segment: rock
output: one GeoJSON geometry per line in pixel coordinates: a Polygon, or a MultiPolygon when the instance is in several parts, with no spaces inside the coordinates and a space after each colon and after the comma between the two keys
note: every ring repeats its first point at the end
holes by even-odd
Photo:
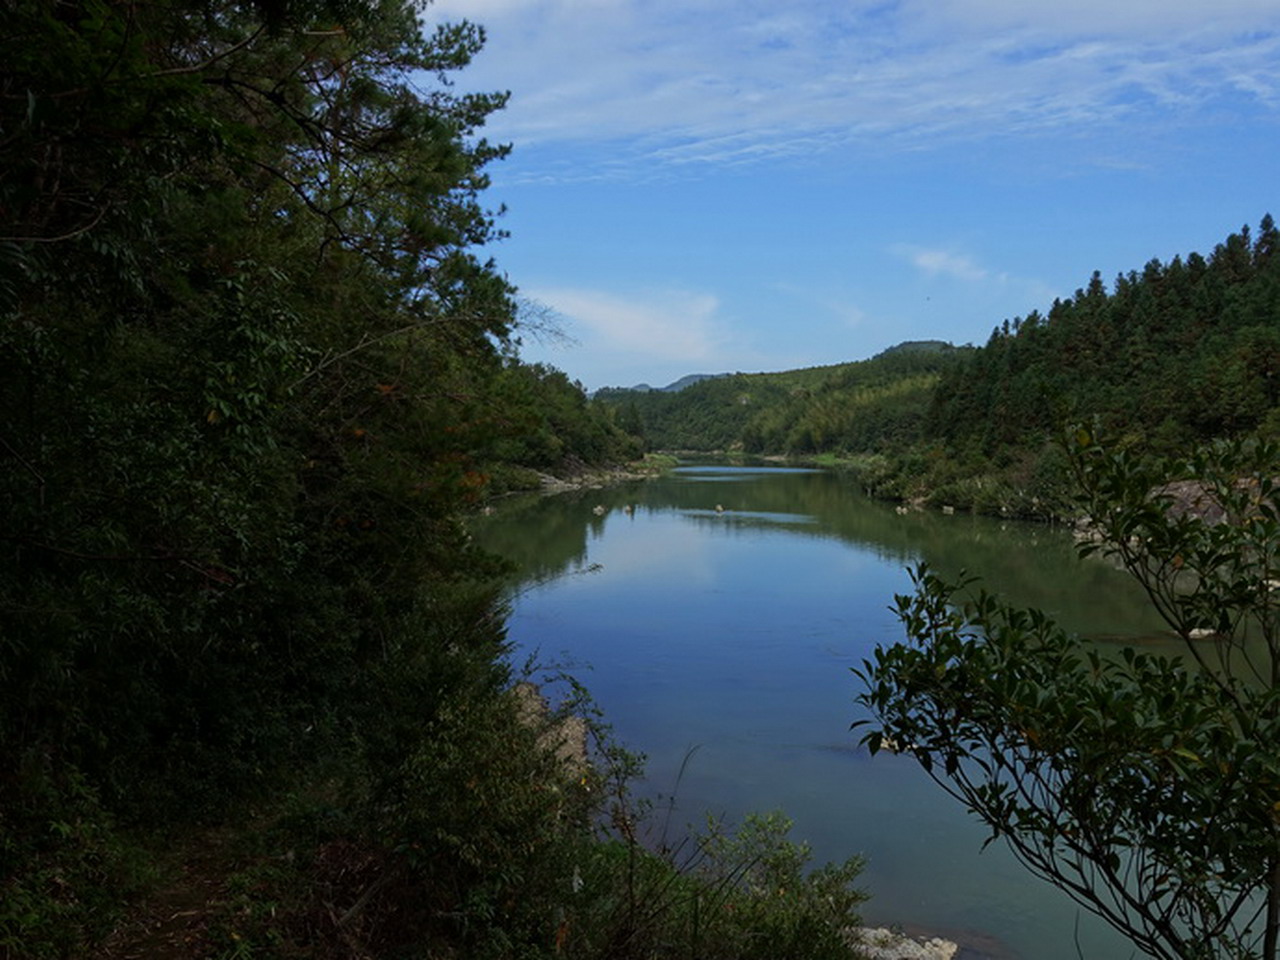
{"type": "Polygon", "coordinates": [[[861,927],[851,931],[852,942],[867,960],[953,960],[959,948],[956,943],[939,938],[913,938],[886,928],[873,928],[861,927]]]}
{"type": "Polygon", "coordinates": [[[520,681],[512,688],[521,720],[526,724],[541,730],[539,742],[543,748],[553,751],[563,766],[566,774],[572,777],[580,776],[588,766],[588,731],[586,723],[582,717],[570,715],[556,720],[552,719],[549,707],[538,686],[528,681],[520,681]]]}
{"type": "Polygon", "coordinates": [[[916,750],[915,744],[908,742],[900,745],[893,737],[884,736],[881,741],[882,748],[894,754],[899,754],[916,750]]]}
{"type": "MultiPolygon", "coordinates": [[[[1156,495],[1165,498],[1169,501],[1169,514],[1175,518],[1187,516],[1200,519],[1211,526],[1225,522],[1229,519],[1227,512],[1214,495],[1212,488],[1202,481],[1188,480],[1171,482],[1155,490],[1156,495]]],[[[1243,482],[1239,485],[1243,488],[1247,484],[1243,482]]]]}

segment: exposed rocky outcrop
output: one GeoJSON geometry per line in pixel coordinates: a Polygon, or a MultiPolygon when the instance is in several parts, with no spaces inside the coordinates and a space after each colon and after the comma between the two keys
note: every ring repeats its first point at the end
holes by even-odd
{"type": "Polygon", "coordinates": [[[581,717],[570,715],[556,719],[552,718],[549,706],[537,685],[528,681],[520,681],[512,689],[522,721],[530,726],[540,730],[539,744],[554,753],[568,773],[576,775],[588,765],[587,728],[585,720],[581,717]]]}
{"type": "Polygon", "coordinates": [[[862,927],[851,931],[853,943],[867,960],[953,960],[959,949],[956,943],[936,937],[913,937],[885,928],[862,927]]]}
{"type": "Polygon", "coordinates": [[[1204,482],[1193,480],[1171,482],[1158,489],[1157,494],[1170,500],[1170,514],[1174,517],[1190,516],[1198,518],[1211,525],[1221,523],[1228,519],[1227,512],[1213,495],[1211,490],[1204,482]]]}

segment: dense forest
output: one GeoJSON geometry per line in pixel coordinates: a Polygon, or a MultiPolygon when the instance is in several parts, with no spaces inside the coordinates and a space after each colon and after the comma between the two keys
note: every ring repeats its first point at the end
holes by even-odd
{"type": "Polygon", "coordinates": [[[815,944],[857,903],[850,868],[803,881],[799,863],[775,820],[742,837],[708,837],[696,876],[641,848],[624,783],[635,765],[613,748],[590,771],[568,770],[547,737],[555,724],[512,697],[494,560],[472,546],[464,519],[487,494],[536,481],[538,472],[626,461],[639,445],[562,372],[519,362],[516,288],[479,250],[502,235],[485,202],[486,167],[508,152],[477,133],[506,95],[457,94],[449,78],[481,48],[483,31],[467,22],[425,30],[417,4],[391,0],[158,0],[16,0],[3,13],[0,89],[0,499],[0,956],[632,956],[653,939],[732,946],[808,929],[815,944]],[[748,879],[770,868],[796,896],[757,911],[748,879]],[[742,910],[689,926],[687,905],[705,890],[742,910]],[[622,827],[599,829],[604,810],[622,827]]]}
{"type": "Polygon", "coordinates": [[[1280,232],[1267,214],[1253,239],[1247,226],[1218,245],[1208,257],[1193,253],[1165,264],[1153,259],[1142,269],[1117,276],[1109,292],[1099,273],[1067,300],[1055,302],[1044,316],[1037,313],[1002,324],[967,367],[953,371],[939,388],[930,423],[930,435],[960,443],[977,442],[987,453],[1049,435],[1064,416],[1099,416],[1110,429],[1132,432],[1163,453],[1212,438],[1280,427],[1280,262],[1276,262],[1280,232]]]}
{"type": "Polygon", "coordinates": [[[1041,312],[1003,322],[980,349],[909,343],[861,363],[774,374],[740,375],[696,384],[675,394],[603,391],[597,396],[617,407],[620,419],[656,447],[805,456],[824,454],[846,459],[867,488],[882,495],[1008,514],[1051,517],[1066,510],[1067,466],[1056,441],[1065,424],[1095,421],[1122,445],[1161,454],[1192,448],[1211,439],[1280,433],[1280,233],[1268,213],[1254,234],[1246,225],[1205,256],[1194,253],[1117,276],[1110,288],[1096,272],[1085,287],[1041,312]]]}
{"type": "Polygon", "coordinates": [[[875,450],[907,444],[921,437],[931,395],[943,372],[953,368],[967,350],[938,341],[907,342],[867,360],[776,373],[736,374],[704,379],[678,390],[658,391],[606,388],[596,392],[595,401],[617,408],[619,423],[658,450],[739,450],[751,453],[804,455],[833,450],[875,450]]]}

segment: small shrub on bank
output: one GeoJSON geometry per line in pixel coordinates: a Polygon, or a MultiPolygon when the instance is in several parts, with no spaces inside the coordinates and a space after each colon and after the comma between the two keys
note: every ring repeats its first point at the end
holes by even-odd
{"type": "Polygon", "coordinates": [[[665,830],[629,792],[641,761],[615,745],[579,696],[573,706],[591,728],[592,766],[568,762],[560,738],[562,713],[546,713],[532,722],[516,698],[500,693],[443,708],[406,760],[397,789],[371,792],[365,801],[337,811],[328,800],[291,812],[263,835],[252,862],[240,865],[225,884],[224,915],[212,927],[214,943],[236,955],[281,958],[397,957],[536,958],[583,960],[763,960],[853,958],[843,932],[857,923],[859,859],[809,871],[810,849],[787,838],[791,825],[781,814],[750,817],[735,831],[716,821],[674,845],[648,837],[665,830]]]}
{"type": "Polygon", "coordinates": [[[85,943],[104,937],[117,917],[120,898],[140,888],[152,875],[140,850],[131,844],[99,802],[94,792],[74,770],[64,768],[55,772],[33,759],[21,773],[22,790],[9,793],[18,800],[0,809],[0,958],[50,958],[71,956],[85,943]]]}

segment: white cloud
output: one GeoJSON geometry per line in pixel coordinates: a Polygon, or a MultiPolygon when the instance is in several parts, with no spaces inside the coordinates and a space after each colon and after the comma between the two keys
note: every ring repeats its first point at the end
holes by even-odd
{"type": "Polygon", "coordinates": [[[836,315],[845,326],[854,329],[858,329],[867,325],[870,319],[869,315],[854,304],[833,300],[822,300],[823,306],[836,315]]]}
{"type": "Polygon", "coordinates": [[[991,273],[966,255],[947,250],[927,248],[899,243],[891,248],[891,252],[907,260],[919,270],[931,277],[943,276],[966,282],[979,282],[987,280],[991,273]]]}
{"type": "Polygon", "coordinates": [[[720,338],[715,328],[715,315],[719,305],[717,299],[709,294],[678,292],[648,293],[638,298],[622,297],[606,292],[568,288],[548,288],[529,291],[531,297],[578,324],[569,333],[594,348],[621,351],[633,356],[659,360],[702,360],[715,355],[720,338]]]}
{"type": "Polygon", "coordinates": [[[521,353],[528,360],[549,362],[559,367],[593,371],[590,388],[606,385],[629,385],[646,379],[658,386],[692,372],[718,372],[744,355],[719,315],[720,301],[711,294],[686,291],[652,290],[626,296],[600,290],[566,287],[525,288],[525,294],[563,318],[569,343],[531,343],[521,353]],[[709,363],[715,371],[701,369],[709,363]]]}
{"type": "Polygon", "coordinates": [[[944,0],[907,0],[906,6],[915,8],[918,14],[935,16],[943,23],[976,26],[989,30],[1023,29],[1057,33],[1150,37],[1191,30],[1208,34],[1254,29],[1277,20],[1274,0],[1215,0],[1211,9],[1200,0],[1081,0],[944,0]]]}
{"type": "Polygon", "coordinates": [[[987,296],[1012,297],[1017,300],[1042,308],[1062,293],[1041,280],[990,269],[971,256],[955,250],[906,244],[895,244],[889,248],[891,253],[910,264],[932,281],[939,278],[959,282],[974,291],[985,290],[987,296]]]}
{"type": "MultiPolygon", "coordinates": [[[[494,133],[528,148],[541,144],[594,145],[628,176],[655,165],[738,163],[832,149],[846,145],[926,146],[960,139],[1125,125],[1138,111],[1166,113],[1170,122],[1187,122],[1225,99],[1272,109],[1280,104],[1280,5],[1273,0],[1215,0],[1211,14],[1200,0],[1059,0],[1053,4],[1018,0],[817,0],[805,4],[731,0],[445,0],[431,16],[470,16],[488,27],[491,45],[459,81],[469,87],[511,89],[514,97],[505,115],[494,119],[494,133]]],[[[600,177],[600,169],[580,169],[556,176],[600,177]]]]}
{"type": "Polygon", "coordinates": [[[864,310],[853,302],[843,291],[835,292],[817,289],[809,285],[802,285],[786,282],[772,283],[772,288],[785,296],[799,301],[805,305],[805,313],[810,314],[816,308],[837,320],[842,327],[855,330],[867,327],[873,322],[872,317],[864,310]]]}

